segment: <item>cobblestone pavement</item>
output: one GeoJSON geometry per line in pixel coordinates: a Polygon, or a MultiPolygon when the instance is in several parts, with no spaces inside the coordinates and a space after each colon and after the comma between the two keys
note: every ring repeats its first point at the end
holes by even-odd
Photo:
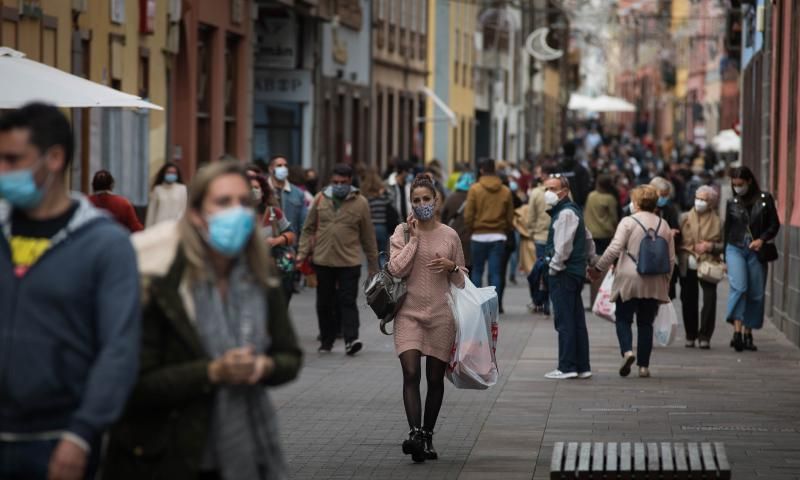
{"type": "MultiPolygon", "coordinates": [[[[416,465],[399,450],[408,429],[401,399],[402,376],[391,338],[379,333],[376,320],[361,298],[361,336],[366,348],[354,358],[344,356],[343,343],[339,341],[331,354],[317,354],[317,328],[313,290],[294,296],[291,311],[307,357],[299,380],[272,393],[282,422],[282,437],[292,478],[373,479],[547,479],[551,450],[555,441],[725,441],[736,479],[800,479],[800,350],[788,342],[769,322],[754,336],[760,352],[737,353],[728,347],[730,328],[719,319],[711,351],[684,348],[682,326],[673,346],[655,349],[651,363],[652,378],[618,377],[619,355],[613,324],[588,314],[593,379],[556,381],[543,379],[543,374],[555,367],[556,337],[551,318],[526,313],[527,288],[510,287],[506,294],[506,315],[501,316],[498,355],[501,379],[490,391],[457,390],[447,383],[444,402],[434,438],[441,459],[416,465]]],[[[727,288],[720,285],[718,319],[722,314],[727,288]]]]}

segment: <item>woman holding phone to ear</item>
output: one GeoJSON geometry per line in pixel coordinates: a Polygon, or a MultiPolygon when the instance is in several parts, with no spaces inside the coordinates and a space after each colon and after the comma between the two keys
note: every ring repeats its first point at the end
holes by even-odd
{"type": "Polygon", "coordinates": [[[447,299],[451,284],[463,289],[465,283],[463,270],[464,256],[460,239],[455,230],[441,223],[435,214],[440,195],[431,180],[424,175],[418,175],[411,186],[410,195],[413,214],[408,217],[407,225],[398,226],[391,238],[391,256],[388,267],[390,273],[407,280],[407,297],[395,319],[395,344],[403,372],[403,396],[406,415],[410,428],[409,437],[402,445],[403,453],[411,455],[414,462],[437,459],[438,455],[432,444],[433,431],[443,399],[445,374],[455,337],[455,321],[447,299]],[[426,356],[427,394],[423,421],[420,389],[422,356],[426,356]],[[404,228],[408,228],[409,242],[405,242],[404,228]]]}

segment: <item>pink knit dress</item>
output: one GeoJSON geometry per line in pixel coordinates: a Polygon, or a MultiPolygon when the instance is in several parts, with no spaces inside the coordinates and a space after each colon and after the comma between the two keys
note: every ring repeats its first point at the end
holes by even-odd
{"type": "Polygon", "coordinates": [[[431,356],[443,361],[449,361],[452,347],[455,339],[455,324],[453,315],[447,300],[451,283],[460,288],[464,287],[464,274],[461,270],[451,275],[446,272],[434,273],[428,269],[427,264],[439,256],[454,261],[459,267],[464,268],[464,256],[460,239],[457,233],[448,226],[442,224],[432,231],[420,231],[405,245],[402,225],[398,226],[391,238],[391,256],[388,268],[390,273],[407,279],[408,292],[405,301],[394,322],[394,337],[397,354],[416,349],[426,356],[431,356]]]}

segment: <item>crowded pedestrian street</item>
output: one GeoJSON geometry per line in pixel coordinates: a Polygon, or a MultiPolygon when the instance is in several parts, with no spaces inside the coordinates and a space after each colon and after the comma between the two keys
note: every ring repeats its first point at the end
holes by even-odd
{"type": "Polygon", "coordinates": [[[0,0],[0,480],[439,480],[800,480],[800,0],[0,0]]]}
{"type": "MultiPolygon", "coordinates": [[[[671,346],[656,349],[652,378],[621,378],[617,372],[619,361],[613,324],[587,313],[593,372],[592,379],[555,382],[543,378],[557,352],[552,318],[526,312],[527,292],[521,287],[509,287],[507,313],[499,320],[498,361],[501,376],[498,384],[488,391],[457,390],[448,384],[437,438],[440,460],[417,465],[398,454],[399,440],[407,429],[399,393],[401,377],[391,339],[381,334],[362,297],[364,351],[357,357],[345,356],[341,341],[330,354],[308,354],[303,372],[295,383],[275,390],[273,397],[281,419],[281,432],[292,479],[548,479],[552,448],[556,441],[629,442],[724,442],[732,460],[733,478],[787,480],[800,478],[800,410],[796,409],[800,392],[800,351],[772,326],[765,327],[760,337],[761,353],[734,353],[723,336],[707,351],[684,348],[682,333],[671,346]]],[[[313,313],[313,292],[306,291],[296,297],[291,308],[301,342],[308,353],[316,348],[317,325],[313,313]]]]}

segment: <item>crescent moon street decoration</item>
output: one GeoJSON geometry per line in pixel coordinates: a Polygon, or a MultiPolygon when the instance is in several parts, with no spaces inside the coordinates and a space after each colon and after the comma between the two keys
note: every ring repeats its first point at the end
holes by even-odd
{"type": "Polygon", "coordinates": [[[525,41],[525,49],[529,55],[541,61],[549,61],[557,59],[563,56],[563,50],[556,50],[550,47],[546,42],[546,37],[549,32],[549,28],[543,27],[532,32],[525,41]]]}

